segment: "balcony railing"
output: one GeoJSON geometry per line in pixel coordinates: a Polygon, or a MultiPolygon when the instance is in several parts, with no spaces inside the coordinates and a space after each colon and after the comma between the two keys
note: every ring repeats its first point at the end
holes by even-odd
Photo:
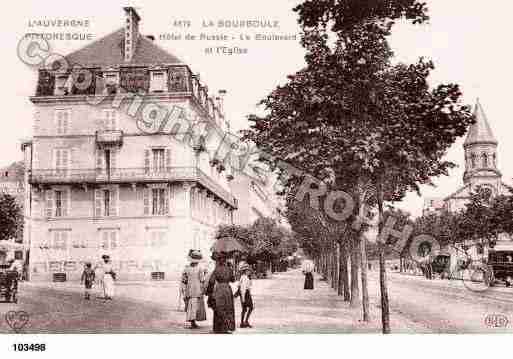
{"type": "Polygon", "coordinates": [[[83,184],[117,184],[173,182],[182,182],[186,181],[197,182],[215,194],[233,207],[237,207],[236,199],[227,191],[198,168],[194,167],[168,167],[164,168],[116,168],[108,170],[104,169],[44,169],[32,170],[29,176],[29,183],[33,185],[83,184]]]}
{"type": "Polygon", "coordinates": [[[100,145],[122,145],[123,137],[123,132],[120,130],[98,130],[100,131],[96,131],[96,143],[100,145]]]}

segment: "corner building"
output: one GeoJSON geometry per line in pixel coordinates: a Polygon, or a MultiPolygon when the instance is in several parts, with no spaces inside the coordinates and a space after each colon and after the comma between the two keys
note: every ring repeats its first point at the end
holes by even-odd
{"type": "Polygon", "coordinates": [[[40,69],[36,95],[30,98],[35,107],[33,138],[22,143],[26,170],[25,225],[24,242],[29,248],[29,280],[79,280],[84,262],[98,263],[102,254],[110,255],[120,280],[175,279],[182,269],[189,249],[201,249],[207,261],[218,224],[231,223],[237,204],[228,183],[233,177],[229,164],[214,158],[212,153],[219,150],[228,127],[222,108],[222,90],[217,98],[209,97],[207,88],[185,63],[154,44],[154,37],[139,34],[140,17],[134,8],[125,7],[124,27],[65,57],[67,65],[40,69]],[[195,141],[185,141],[188,121],[204,121],[211,127],[208,137],[195,141]],[[183,109],[181,126],[168,127],[177,123],[172,117],[176,108],[183,109]],[[170,114],[167,123],[160,113],[170,114]]]}

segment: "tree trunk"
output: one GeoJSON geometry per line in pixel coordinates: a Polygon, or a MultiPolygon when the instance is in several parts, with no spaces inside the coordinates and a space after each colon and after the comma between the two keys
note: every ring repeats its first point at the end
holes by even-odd
{"type": "MultiPolygon", "coordinates": [[[[379,261],[380,283],[381,301],[382,323],[382,330],[383,334],[390,334],[390,324],[389,301],[388,294],[386,270],[385,249],[385,243],[379,242],[379,261]]],[[[376,187],[378,206],[379,221],[378,230],[378,236],[380,237],[384,226],[383,209],[383,195],[382,180],[381,178],[377,180],[376,187]]]]}
{"type": "Polygon", "coordinates": [[[344,240],[339,243],[340,252],[339,259],[339,278],[338,295],[344,296],[344,301],[350,301],[350,293],[348,273],[347,262],[347,250],[346,245],[344,240]]]}
{"type": "Polygon", "coordinates": [[[360,304],[360,296],[358,276],[359,266],[359,258],[360,254],[359,245],[359,239],[353,237],[352,241],[351,256],[351,294],[350,307],[358,307],[360,304]]]}
{"type": "Polygon", "coordinates": [[[363,321],[368,322],[370,321],[369,310],[369,297],[368,290],[367,271],[367,267],[366,244],[366,239],[365,234],[361,233],[360,247],[361,255],[361,271],[362,293],[362,299],[363,321]]]}
{"type": "Polygon", "coordinates": [[[331,287],[336,290],[337,281],[336,276],[337,270],[336,251],[336,247],[333,247],[331,253],[332,271],[331,270],[332,276],[331,287]]]}
{"type": "MultiPolygon", "coordinates": [[[[358,236],[360,248],[360,259],[361,261],[360,266],[361,270],[362,298],[362,302],[363,322],[370,322],[369,309],[369,301],[368,286],[367,273],[368,267],[366,251],[366,243],[367,239],[365,235],[363,230],[359,230],[358,236]]],[[[367,215],[365,211],[365,204],[366,192],[360,184],[358,187],[357,199],[358,197],[358,214],[362,222],[365,222],[367,215]]]]}

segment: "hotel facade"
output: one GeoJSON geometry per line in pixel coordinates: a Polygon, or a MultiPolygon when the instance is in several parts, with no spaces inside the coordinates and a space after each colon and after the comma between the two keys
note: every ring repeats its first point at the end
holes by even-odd
{"type": "Polygon", "coordinates": [[[110,255],[120,280],[174,279],[185,265],[188,249],[200,249],[208,259],[217,225],[232,223],[237,204],[229,183],[234,177],[229,162],[215,157],[213,153],[228,153],[223,140],[229,128],[222,109],[222,92],[215,98],[209,97],[208,89],[190,69],[177,58],[156,45],[153,37],[140,35],[139,28],[140,18],[135,9],[127,6],[122,28],[65,57],[67,64],[79,64],[81,69],[65,66],[40,69],[36,93],[30,100],[35,106],[33,138],[22,143],[26,173],[24,244],[29,248],[28,273],[30,280],[78,280],[85,262],[97,263],[104,253],[110,255]],[[190,121],[209,125],[208,136],[191,139],[188,135],[190,121]]]}

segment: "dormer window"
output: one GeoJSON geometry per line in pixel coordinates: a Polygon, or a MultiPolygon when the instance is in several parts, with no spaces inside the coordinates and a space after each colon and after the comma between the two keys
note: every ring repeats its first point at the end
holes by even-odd
{"type": "Polygon", "coordinates": [[[70,76],[62,74],[64,75],[57,75],[55,81],[55,86],[54,95],[59,96],[67,95],[69,94],[68,77],[70,76]]]}
{"type": "Polygon", "coordinates": [[[117,72],[105,72],[104,75],[105,83],[105,87],[104,94],[116,94],[118,89],[119,83],[119,76],[117,72]]]}
{"type": "Polygon", "coordinates": [[[150,92],[166,92],[166,85],[167,79],[166,72],[164,71],[152,71],[151,73],[150,92]]]}

